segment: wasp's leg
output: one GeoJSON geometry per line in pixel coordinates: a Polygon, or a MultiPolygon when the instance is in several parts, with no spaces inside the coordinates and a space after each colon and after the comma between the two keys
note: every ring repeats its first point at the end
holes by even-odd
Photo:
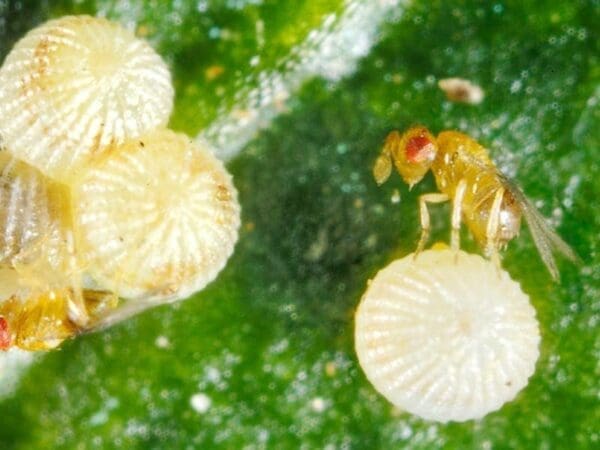
{"type": "Polygon", "coordinates": [[[465,179],[462,179],[458,184],[453,201],[453,205],[451,221],[451,249],[457,253],[460,247],[460,231],[462,207],[464,196],[466,191],[467,183],[465,179]]]}
{"type": "Polygon", "coordinates": [[[430,219],[427,207],[427,203],[441,203],[449,200],[448,195],[441,193],[430,193],[419,196],[421,229],[421,236],[415,252],[415,257],[423,250],[428,239],[430,230],[430,219]]]}
{"type": "Polygon", "coordinates": [[[496,192],[493,201],[486,230],[486,248],[485,252],[496,265],[500,269],[500,260],[498,250],[499,245],[498,240],[498,235],[500,219],[500,214],[501,206],[505,190],[502,186],[496,192]]]}
{"type": "Polygon", "coordinates": [[[75,250],[75,241],[72,231],[67,234],[66,250],[64,256],[68,282],[72,292],[68,299],[67,308],[68,306],[68,317],[77,327],[82,328],[86,326],[90,320],[90,314],[86,304],[81,283],[81,274],[83,270],[78,261],[75,250]]]}
{"type": "Polygon", "coordinates": [[[67,305],[68,317],[70,321],[80,328],[84,328],[90,321],[90,316],[85,301],[82,288],[78,285],[71,287],[72,292],[67,301],[67,305]]]}

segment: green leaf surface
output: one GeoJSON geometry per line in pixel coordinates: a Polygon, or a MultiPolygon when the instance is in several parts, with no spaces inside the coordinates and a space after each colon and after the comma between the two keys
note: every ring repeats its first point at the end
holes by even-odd
{"type": "MultiPolygon", "coordinates": [[[[600,338],[599,162],[600,76],[598,27],[600,11],[599,1],[454,1],[415,1],[397,6],[396,14],[379,28],[380,40],[353,72],[339,82],[316,77],[291,96],[285,112],[274,120],[229,163],[244,208],[241,238],[227,268],[207,289],[182,303],[156,308],[101,333],[78,337],[39,359],[23,376],[14,394],[0,401],[0,449],[369,448],[449,449],[598,448],[600,444],[600,338]],[[444,425],[427,422],[394,409],[369,383],[358,365],[353,346],[353,315],[368,279],[387,263],[414,250],[418,236],[417,195],[436,190],[431,177],[409,192],[396,174],[380,189],[374,182],[370,170],[387,132],[421,122],[436,132],[449,128],[464,130],[489,148],[494,161],[521,186],[585,262],[579,267],[560,260],[561,282],[553,284],[526,230],[507,247],[502,264],[522,286],[536,308],[542,335],[541,354],[534,377],[512,403],[478,421],[444,425]],[[479,106],[451,103],[437,86],[438,79],[456,76],[471,80],[485,89],[486,98],[479,106]]],[[[41,21],[68,13],[101,14],[128,24],[147,37],[172,67],[178,93],[172,126],[195,135],[239,102],[237,93],[258,86],[261,72],[283,70],[280,63],[330,16],[349,8],[343,1],[206,0],[157,2],[152,0],[100,1],[0,2],[0,50],[4,56],[18,37],[41,21]]],[[[432,241],[449,239],[448,208],[434,207],[432,241]]],[[[465,229],[462,237],[466,250],[479,252],[465,229]]]]}

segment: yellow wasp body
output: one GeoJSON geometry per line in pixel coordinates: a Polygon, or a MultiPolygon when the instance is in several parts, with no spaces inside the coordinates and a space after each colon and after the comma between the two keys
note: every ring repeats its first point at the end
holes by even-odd
{"type": "Polygon", "coordinates": [[[416,252],[423,250],[428,237],[430,225],[427,203],[437,203],[452,200],[452,225],[451,246],[457,251],[459,247],[459,232],[461,221],[465,222],[476,240],[485,250],[486,254],[494,259],[498,259],[498,250],[505,247],[507,243],[519,233],[521,217],[525,218],[539,252],[553,278],[558,279],[558,271],[553,255],[554,249],[574,261],[578,258],[567,244],[547,225],[544,219],[519,189],[498,170],[484,147],[466,134],[454,131],[443,131],[435,138],[426,127],[417,126],[409,129],[402,135],[395,130],[389,134],[373,170],[374,176],[378,184],[385,182],[391,173],[393,163],[405,182],[411,187],[422,179],[429,170],[433,172],[439,192],[423,195],[419,198],[422,233],[416,252]]]}
{"type": "Polygon", "coordinates": [[[110,293],[88,290],[78,293],[72,288],[59,289],[34,292],[23,298],[15,296],[8,298],[0,303],[0,350],[7,350],[13,347],[17,347],[23,350],[33,351],[48,350],[55,348],[63,341],[87,330],[93,325],[99,315],[109,308],[114,308],[118,299],[110,293]],[[82,300],[88,322],[84,324],[78,323],[73,317],[73,308],[78,306],[82,300]],[[80,295],[82,299],[76,299],[80,295]]]}

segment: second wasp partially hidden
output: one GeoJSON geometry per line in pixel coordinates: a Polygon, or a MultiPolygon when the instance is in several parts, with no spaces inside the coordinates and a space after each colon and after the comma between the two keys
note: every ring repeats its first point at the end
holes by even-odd
{"type": "Polygon", "coordinates": [[[545,220],[522,192],[497,169],[485,148],[469,136],[458,131],[443,131],[436,137],[425,127],[415,126],[402,133],[393,130],[387,137],[380,155],[376,161],[373,172],[376,181],[380,185],[388,179],[394,165],[404,180],[411,188],[422,179],[429,170],[433,172],[439,192],[421,195],[419,199],[422,233],[416,252],[423,250],[429,236],[430,222],[427,203],[452,202],[451,225],[451,248],[459,250],[459,233],[461,221],[465,222],[476,240],[484,249],[487,256],[499,262],[498,250],[505,247],[509,241],[518,235],[522,216],[524,216],[541,257],[554,279],[558,279],[558,271],[552,251],[557,251],[573,261],[577,261],[577,256],[565,242],[546,224],[545,220]]]}

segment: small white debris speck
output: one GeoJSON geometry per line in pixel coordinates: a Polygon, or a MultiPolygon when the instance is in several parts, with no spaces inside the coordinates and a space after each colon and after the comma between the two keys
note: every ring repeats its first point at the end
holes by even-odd
{"type": "Polygon", "coordinates": [[[478,104],[482,102],[485,95],[482,88],[468,80],[460,78],[447,78],[439,80],[438,84],[439,88],[445,92],[448,100],[458,102],[473,104],[478,104]]]}
{"type": "Polygon", "coordinates": [[[208,382],[215,384],[221,381],[221,373],[218,368],[210,366],[207,366],[205,370],[205,377],[208,382]]]}
{"type": "Polygon", "coordinates": [[[522,81],[520,80],[516,80],[514,81],[513,81],[510,87],[510,93],[516,93],[520,91],[522,87],[522,81]]]}
{"type": "Polygon", "coordinates": [[[206,413],[209,409],[212,403],[211,399],[206,394],[202,393],[198,393],[193,395],[190,399],[190,405],[196,412],[201,414],[206,413]]]}
{"type": "Polygon", "coordinates": [[[336,375],[337,369],[336,363],[334,361],[330,361],[326,363],[325,368],[325,372],[327,376],[332,377],[336,375]]]}
{"type": "Polygon", "coordinates": [[[326,408],[326,403],[324,399],[320,397],[316,397],[311,400],[310,404],[313,411],[318,412],[323,412],[326,408]]]}
{"type": "Polygon", "coordinates": [[[155,343],[156,347],[164,349],[164,348],[168,348],[170,346],[170,342],[168,338],[165,336],[161,335],[156,338],[155,343]]]}

